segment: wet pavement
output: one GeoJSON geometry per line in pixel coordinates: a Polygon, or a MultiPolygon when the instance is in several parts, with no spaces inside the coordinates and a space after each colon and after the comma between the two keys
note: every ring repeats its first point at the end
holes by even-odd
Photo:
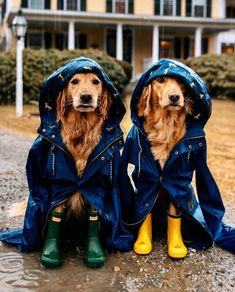
{"type": "MultiPolygon", "coordinates": [[[[106,251],[107,261],[105,266],[96,270],[85,267],[82,262],[82,251],[74,246],[63,253],[64,264],[61,268],[50,270],[41,267],[39,263],[40,253],[34,252],[26,254],[17,252],[15,248],[9,247],[0,243],[0,291],[23,291],[130,291],[196,291],[200,292],[207,291],[235,291],[235,255],[216,247],[211,248],[206,251],[198,251],[190,249],[187,257],[183,260],[171,260],[166,253],[166,239],[164,238],[153,244],[153,252],[147,256],[137,256],[133,252],[125,253],[110,253],[106,251]]],[[[0,228],[22,226],[23,217],[8,218],[7,211],[13,203],[22,201],[28,194],[25,172],[25,164],[29,148],[33,140],[0,129],[0,228]]],[[[235,198],[228,189],[230,195],[225,198],[226,213],[225,222],[235,226],[234,205],[235,198]]]]}

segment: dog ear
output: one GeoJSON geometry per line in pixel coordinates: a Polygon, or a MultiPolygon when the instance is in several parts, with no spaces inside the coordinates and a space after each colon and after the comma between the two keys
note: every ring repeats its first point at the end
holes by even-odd
{"type": "Polygon", "coordinates": [[[99,101],[99,111],[101,115],[102,115],[104,119],[106,119],[108,115],[108,112],[112,103],[111,95],[110,94],[106,89],[103,89],[102,95],[99,101]]]}
{"type": "Polygon", "coordinates": [[[146,87],[144,87],[143,91],[140,97],[140,99],[138,105],[138,116],[148,115],[149,111],[149,101],[151,94],[151,84],[150,84],[146,87]]]}
{"type": "Polygon", "coordinates": [[[63,90],[59,92],[57,99],[57,104],[56,108],[57,112],[57,119],[60,120],[61,120],[61,118],[65,115],[66,109],[66,91],[64,88],[63,90]]]}

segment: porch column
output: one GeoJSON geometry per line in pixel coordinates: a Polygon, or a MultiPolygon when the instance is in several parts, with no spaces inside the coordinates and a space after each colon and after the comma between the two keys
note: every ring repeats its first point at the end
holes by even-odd
{"type": "Polygon", "coordinates": [[[123,60],[123,30],[122,26],[124,26],[120,23],[117,24],[116,42],[116,59],[119,60],[123,60]]]}
{"type": "Polygon", "coordinates": [[[195,36],[195,48],[194,55],[195,57],[200,56],[201,56],[202,40],[202,32],[203,28],[202,27],[198,27],[197,29],[196,27],[195,36]]]}
{"type": "Polygon", "coordinates": [[[75,49],[75,25],[74,21],[70,21],[69,23],[68,32],[68,49],[71,50],[75,49]]]}
{"type": "Polygon", "coordinates": [[[159,27],[158,25],[154,25],[153,29],[152,46],[152,61],[153,63],[159,60],[159,27]]]}

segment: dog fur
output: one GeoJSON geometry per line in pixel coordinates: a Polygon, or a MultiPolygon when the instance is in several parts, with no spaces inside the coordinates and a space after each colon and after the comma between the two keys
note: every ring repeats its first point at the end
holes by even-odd
{"type": "Polygon", "coordinates": [[[140,98],[138,106],[138,116],[144,116],[144,121],[143,126],[151,145],[151,151],[154,157],[154,159],[159,161],[161,168],[163,168],[165,163],[169,156],[173,148],[183,137],[186,131],[186,116],[192,113],[192,100],[188,97],[185,89],[182,84],[175,79],[167,77],[160,77],[153,81],[146,87],[144,89],[140,98]]]}
{"type": "MultiPolygon", "coordinates": [[[[104,122],[108,117],[108,112],[112,102],[110,95],[104,87],[102,81],[93,73],[78,73],[73,76],[67,84],[65,88],[60,92],[57,98],[57,118],[61,125],[61,135],[64,143],[76,162],[76,166],[79,177],[82,175],[86,166],[88,158],[97,144],[98,144],[101,137],[102,129],[104,122]]],[[[79,190],[71,196],[71,198],[62,206],[68,208],[68,213],[82,214],[84,208],[87,203],[79,190]]],[[[9,217],[24,216],[27,205],[27,199],[20,203],[13,204],[8,212],[9,217]]]]}
{"type": "MultiPolygon", "coordinates": [[[[78,73],[73,76],[66,86],[60,93],[57,99],[57,118],[61,123],[61,133],[63,141],[76,162],[77,171],[79,176],[83,174],[89,156],[95,147],[99,142],[101,135],[103,125],[108,116],[108,111],[111,105],[111,98],[108,92],[103,86],[102,81],[93,73],[78,73]]],[[[84,207],[87,203],[85,199],[78,190],[66,203],[66,207],[69,207],[69,212],[79,214],[83,211],[84,207]]]]}

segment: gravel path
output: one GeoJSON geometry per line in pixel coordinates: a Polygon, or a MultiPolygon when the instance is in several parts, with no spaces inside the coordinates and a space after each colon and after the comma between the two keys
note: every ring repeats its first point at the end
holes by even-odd
{"type": "MultiPolygon", "coordinates": [[[[39,252],[23,255],[19,254],[13,248],[0,245],[0,291],[64,291],[64,286],[69,291],[79,290],[88,291],[198,291],[235,291],[235,255],[216,247],[202,252],[190,249],[189,254],[184,260],[172,260],[166,254],[166,240],[162,238],[161,242],[154,243],[153,252],[147,256],[137,256],[133,252],[108,254],[106,266],[97,270],[88,269],[82,264],[80,251],[74,250],[66,252],[64,265],[61,269],[49,271],[39,266],[39,252]]],[[[25,172],[25,165],[28,151],[32,143],[31,139],[15,135],[0,128],[0,224],[0,228],[21,225],[23,218],[8,219],[6,211],[12,203],[22,201],[28,194],[25,172]]],[[[226,213],[227,218],[235,217],[229,205],[226,213]]]]}

